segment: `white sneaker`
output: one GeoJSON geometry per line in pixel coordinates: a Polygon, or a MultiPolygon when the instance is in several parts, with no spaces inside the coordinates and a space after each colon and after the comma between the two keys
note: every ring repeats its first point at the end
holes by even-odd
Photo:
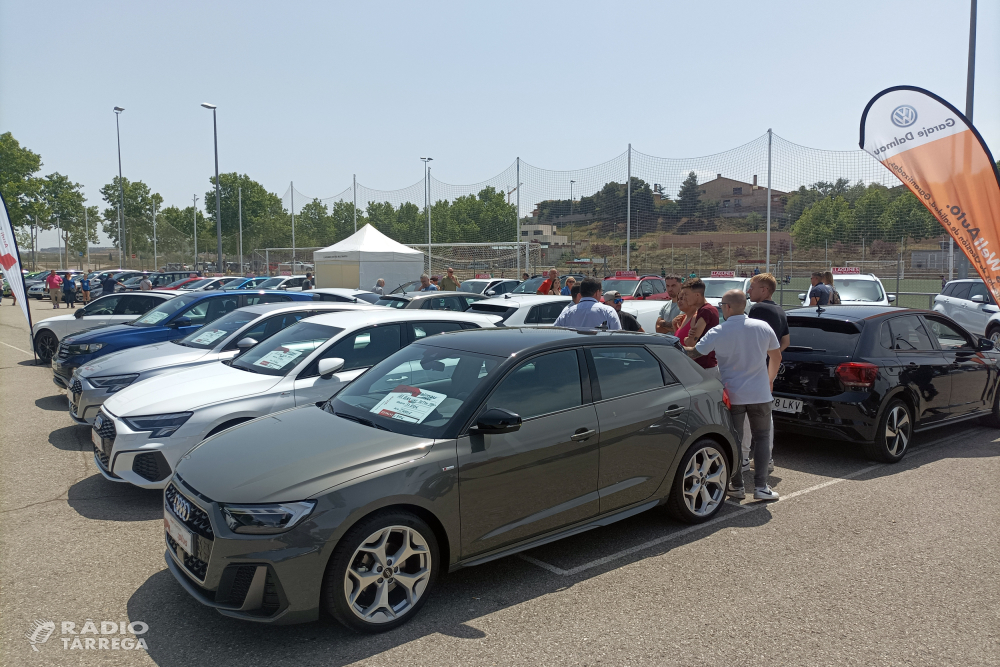
{"type": "Polygon", "coordinates": [[[732,483],[730,483],[727,491],[729,497],[736,499],[744,499],[746,496],[744,487],[734,487],[732,483]]]}
{"type": "Polygon", "coordinates": [[[772,490],[768,485],[762,488],[756,488],[754,494],[754,499],[759,500],[775,501],[779,499],[779,494],[772,490]]]}
{"type": "Polygon", "coordinates": [[[774,462],[772,458],[769,462],[768,467],[768,472],[773,472],[775,468],[774,462]]]}
{"type": "Polygon", "coordinates": [[[752,461],[748,458],[742,459],[741,467],[741,471],[745,472],[752,469],[752,461]]]}

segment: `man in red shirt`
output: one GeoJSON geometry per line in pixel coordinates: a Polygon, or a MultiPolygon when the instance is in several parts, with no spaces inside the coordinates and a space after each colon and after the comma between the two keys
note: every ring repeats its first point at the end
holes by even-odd
{"type": "Polygon", "coordinates": [[[559,279],[559,272],[554,268],[548,271],[549,278],[543,282],[537,291],[537,294],[542,295],[559,295],[561,290],[561,283],[559,279]]]}
{"type": "Polygon", "coordinates": [[[61,298],[61,293],[62,279],[57,275],[54,269],[45,277],[45,282],[54,308],[58,309],[61,298]]]}
{"type": "MultiPolygon", "coordinates": [[[[717,308],[706,301],[704,296],[705,290],[705,285],[699,277],[686,279],[682,287],[688,291],[689,298],[693,299],[698,306],[698,310],[691,327],[687,340],[683,344],[691,348],[712,328],[719,325],[719,317],[717,308]]],[[[717,363],[714,350],[710,354],[698,357],[695,362],[705,369],[713,369],[718,374],[717,363]]]]}

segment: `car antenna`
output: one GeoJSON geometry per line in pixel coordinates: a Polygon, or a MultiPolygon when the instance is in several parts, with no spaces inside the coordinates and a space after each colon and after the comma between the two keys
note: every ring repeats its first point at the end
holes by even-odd
{"type": "Polygon", "coordinates": [[[818,315],[825,311],[825,309],[821,307],[821,306],[817,304],[817,311],[816,311],[818,315]]]}
{"type": "Polygon", "coordinates": [[[598,328],[603,331],[607,331],[608,329],[608,323],[606,319],[598,328]]]}

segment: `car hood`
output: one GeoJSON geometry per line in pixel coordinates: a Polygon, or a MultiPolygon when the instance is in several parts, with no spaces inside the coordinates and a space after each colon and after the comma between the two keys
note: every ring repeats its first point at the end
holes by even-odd
{"type": "Polygon", "coordinates": [[[435,444],[433,439],[407,436],[366,426],[337,416],[311,405],[269,415],[225,431],[200,443],[183,457],[176,469],[185,482],[200,493],[218,502],[241,503],[286,502],[312,498],[355,478],[426,456],[435,444]]]}
{"type": "Polygon", "coordinates": [[[142,372],[167,366],[185,365],[196,361],[207,355],[211,350],[191,348],[169,342],[161,342],[127,349],[101,357],[96,361],[81,367],[78,373],[81,377],[92,377],[142,372]]]}
{"type": "Polygon", "coordinates": [[[77,318],[71,314],[66,315],[59,315],[34,322],[32,329],[36,331],[40,328],[49,323],[56,322],[76,321],[77,318]]]}
{"type": "Polygon", "coordinates": [[[180,372],[157,376],[137,383],[111,396],[104,404],[107,410],[113,414],[122,417],[173,413],[189,411],[213,404],[230,401],[265,392],[280,381],[282,377],[252,373],[236,369],[220,362],[205,364],[180,372]]]}

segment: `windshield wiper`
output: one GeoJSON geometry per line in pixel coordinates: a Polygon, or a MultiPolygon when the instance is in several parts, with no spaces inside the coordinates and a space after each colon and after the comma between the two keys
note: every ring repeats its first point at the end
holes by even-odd
{"type": "Polygon", "coordinates": [[[333,411],[333,415],[377,429],[388,431],[390,429],[379,425],[370,420],[340,412],[333,411]]]}

